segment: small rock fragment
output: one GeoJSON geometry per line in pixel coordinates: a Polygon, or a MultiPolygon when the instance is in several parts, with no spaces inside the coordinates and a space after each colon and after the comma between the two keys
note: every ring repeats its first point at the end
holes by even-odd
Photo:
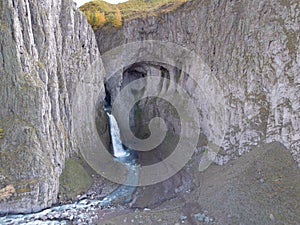
{"type": "Polygon", "coordinates": [[[185,221],[187,218],[187,216],[181,215],[180,217],[181,223],[185,223],[185,221]]]}
{"type": "Polygon", "coordinates": [[[205,215],[200,213],[196,214],[193,216],[199,221],[204,221],[205,215]]]}

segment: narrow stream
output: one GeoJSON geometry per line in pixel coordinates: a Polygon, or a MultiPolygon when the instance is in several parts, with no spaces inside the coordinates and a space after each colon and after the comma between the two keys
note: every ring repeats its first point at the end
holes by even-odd
{"type": "MultiPolygon", "coordinates": [[[[135,186],[120,185],[119,187],[104,198],[100,200],[84,199],[75,203],[62,205],[49,208],[37,213],[27,214],[7,215],[9,216],[0,217],[0,225],[21,224],[49,224],[53,225],[78,223],[83,222],[83,224],[88,224],[93,221],[86,221],[86,217],[90,217],[95,214],[95,211],[105,206],[110,206],[113,201],[124,199],[124,203],[129,203],[136,188],[135,186]]],[[[106,112],[109,119],[111,139],[112,139],[113,155],[117,161],[124,164],[128,168],[127,183],[138,184],[138,171],[135,163],[134,152],[129,149],[124,149],[121,138],[118,124],[115,118],[111,113],[110,110],[105,109],[106,112]]]]}

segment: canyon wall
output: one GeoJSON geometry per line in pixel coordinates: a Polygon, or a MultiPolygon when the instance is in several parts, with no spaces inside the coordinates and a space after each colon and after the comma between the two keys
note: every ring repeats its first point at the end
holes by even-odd
{"type": "Polygon", "coordinates": [[[83,15],[71,0],[40,1],[28,0],[6,0],[0,2],[0,103],[1,107],[0,116],[0,214],[18,212],[26,212],[37,211],[56,203],[59,184],[59,176],[64,166],[65,158],[78,151],[81,140],[76,138],[76,129],[80,128],[79,121],[91,120],[89,124],[81,123],[88,129],[93,129],[95,117],[94,109],[98,98],[103,99],[104,95],[103,78],[97,45],[94,34],[83,15]]]}
{"type": "MultiPolygon", "coordinates": [[[[300,17],[299,2],[282,0],[278,1],[267,0],[263,1],[256,0],[252,1],[243,0],[239,1],[217,0],[196,0],[189,1],[176,10],[169,13],[167,9],[163,9],[155,15],[151,14],[143,17],[125,21],[122,28],[102,29],[96,30],[96,36],[101,55],[117,46],[126,44],[131,42],[152,40],[172,42],[196,52],[204,61],[211,71],[211,75],[217,79],[222,90],[226,107],[225,121],[228,125],[219,153],[215,160],[218,164],[224,164],[229,160],[237,157],[263,142],[279,141],[287,147],[300,166],[300,77],[299,73],[300,63],[300,39],[300,17]]],[[[132,77],[142,77],[151,74],[153,63],[138,63],[132,67],[132,77]]],[[[119,74],[107,84],[113,96],[117,96],[121,89],[122,85],[116,86],[124,81],[128,68],[125,68],[123,73],[119,74]]],[[[169,68],[170,79],[189,89],[189,76],[183,76],[178,79],[178,71],[169,68]]],[[[200,104],[199,108],[202,112],[202,122],[211,113],[200,104]]],[[[204,134],[209,133],[209,126],[203,128],[204,134]]],[[[149,120],[148,115],[144,114],[144,122],[149,120]]],[[[201,96],[193,96],[195,101],[201,96]]],[[[201,74],[195,80],[197,84],[201,74]]],[[[213,87],[203,86],[203,89],[213,87]]]]}
{"type": "MultiPolygon", "coordinates": [[[[97,128],[100,136],[104,136],[107,126],[103,110],[98,110],[104,97],[103,73],[98,47],[102,54],[117,46],[135,41],[152,40],[172,42],[196,52],[206,64],[222,90],[226,108],[224,123],[228,125],[224,139],[221,145],[222,149],[215,161],[220,164],[226,163],[229,159],[237,157],[263,142],[279,141],[287,147],[296,161],[300,164],[300,120],[299,29],[299,2],[282,0],[278,1],[255,1],[199,0],[189,1],[176,10],[126,21],[121,28],[96,30],[96,37],[84,17],[70,0],[47,1],[19,0],[2,1],[0,3],[0,106],[0,214],[37,211],[56,202],[59,183],[58,179],[64,166],[65,158],[82,149],[96,149],[99,145],[99,140],[95,138],[97,128]]],[[[123,83],[149,74],[166,75],[173,81],[183,86],[190,94],[195,83],[203,84],[200,75],[191,81],[187,68],[185,74],[178,77],[181,69],[155,62],[142,62],[123,70],[112,83],[108,83],[110,93],[113,97],[119,93],[123,83]]],[[[202,104],[200,96],[193,94],[192,98],[199,103],[198,108],[202,113],[200,122],[205,136],[209,135],[211,126],[218,125],[209,119],[210,111],[206,104],[202,104]]],[[[140,121],[144,126],[152,115],[145,110],[139,113],[140,121]]],[[[168,117],[167,107],[163,115],[172,123],[176,118],[168,117]]],[[[214,89],[213,83],[201,88],[214,89]]],[[[146,108],[147,102],[141,102],[140,109],[146,108]]],[[[209,101],[214,100],[212,95],[209,101]]],[[[177,127],[173,127],[176,133],[177,127]]]]}

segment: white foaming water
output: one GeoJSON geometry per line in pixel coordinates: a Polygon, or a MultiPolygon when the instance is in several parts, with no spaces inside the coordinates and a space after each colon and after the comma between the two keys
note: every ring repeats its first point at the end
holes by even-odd
{"type": "MultiPolygon", "coordinates": [[[[101,200],[94,200],[84,199],[76,203],[62,205],[43,210],[43,211],[36,213],[21,215],[23,214],[15,215],[11,215],[0,217],[0,225],[22,225],[26,224],[31,225],[65,225],[74,224],[70,221],[75,221],[75,224],[88,224],[84,222],[79,222],[79,220],[86,219],[86,217],[91,217],[96,215],[98,210],[102,207],[111,205],[112,201],[120,199],[121,197],[125,197],[125,203],[130,202],[136,187],[134,185],[138,185],[138,178],[139,174],[137,169],[135,165],[126,165],[129,171],[127,177],[126,182],[133,184],[133,186],[120,185],[117,189],[101,200]]],[[[93,223],[87,223],[90,224],[95,224],[93,223]]]]}
{"type": "Polygon", "coordinates": [[[130,157],[130,150],[126,151],[123,147],[121,139],[120,132],[117,122],[114,116],[108,112],[107,113],[109,118],[110,126],[110,131],[112,140],[113,150],[114,156],[127,166],[128,172],[126,183],[131,183],[133,186],[120,185],[117,189],[101,200],[94,200],[84,199],[76,203],[62,205],[49,208],[37,213],[27,214],[11,215],[0,217],[0,224],[3,225],[36,224],[50,225],[54,225],[73,224],[69,222],[72,221],[82,219],[82,217],[90,217],[91,215],[86,212],[96,212],[96,210],[104,206],[109,206],[112,202],[112,201],[120,199],[121,197],[125,197],[125,203],[130,202],[133,194],[138,183],[139,172],[136,167],[134,158],[130,157]]]}
{"type": "Polygon", "coordinates": [[[115,118],[112,114],[108,113],[107,114],[109,118],[110,128],[110,132],[112,141],[113,151],[113,155],[117,158],[127,157],[129,154],[130,153],[126,152],[122,144],[120,132],[120,130],[118,126],[118,124],[115,118]]]}

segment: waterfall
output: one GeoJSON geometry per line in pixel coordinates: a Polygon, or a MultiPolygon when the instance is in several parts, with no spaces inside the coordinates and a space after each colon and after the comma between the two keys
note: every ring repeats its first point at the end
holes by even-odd
{"type": "Polygon", "coordinates": [[[120,133],[120,128],[119,130],[118,124],[114,116],[108,112],[107,114],[109,118],[110,128],[110,132],[112,141],[113,151],[113,155],[117,158],[121,158],[129,156],[129,154],[124,148],[122,144],[120,133]]]}
{"type": "MultiPolygon", "coordinates": [[[[136,156],[134,152],[130,149],[125,150],[122,144],[119,127],[117,122],[114,116],[110,112],[107,107],[105,110],[109,118],[111,139],[112,139],[113,151],[113,155],[122,163],[127,167],[129,172],[127,176],[126,183],[130,183],[134,186],[122,185],[101,200],[84,199],[78,202],[74,203],[51,207],[40,212],[36,213],[11,215],[0,217],[0,224],[6,225],[17,224],[38,224],[51,224],[55,225],[66,224],[70,224],[69,220],[70,221],[76,220],[80,219],[80,214],[84,215],[87,211],[87,209],[92,213],[99,209],[99,207],[108,206],[112,204],[112,202],[122,198],[123,197],[125,198],[124,203],[130,202],[135,191],[136,187],[134,187],[138,184],[139,172],[135,163],[136,156]]],[[[90,216],[87,213],[86,216],[90,216]]]]}

